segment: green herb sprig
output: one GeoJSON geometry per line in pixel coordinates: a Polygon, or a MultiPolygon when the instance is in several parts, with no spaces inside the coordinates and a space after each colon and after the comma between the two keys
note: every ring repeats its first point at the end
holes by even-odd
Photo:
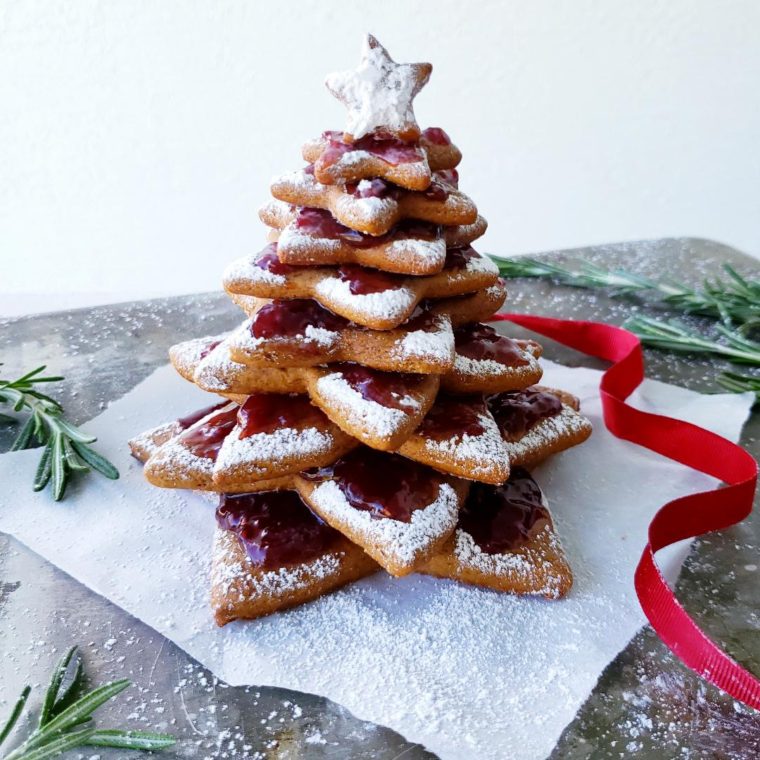
{"type": "Polygon", "coordinates": [[[505,259],[494,257],[502,276],[510,278],[521,277],[546,278],[558,283],[583,288],[607,287],[611,289],[613,295],[629,296],[647,292],[656,295],[663,304],[687,314],[694,314],[718,319],[728,326],[739,326],[760,327],[760,279],[751,279],[743,276],[727,263],[723,267],[728,278],[705,279],[701,288],[690,288],[680,283],[663,280],[657,281],[619,269],[608,270],[586,261],[579,261],[576,265],[566,268],[527,257],[505,259]]]}
{"type": "MultiPolygon", "coordinates": [[[[727,278],[706,279],[700,288],[690,288],[682,284],[669,281],[657,281],[619,269],[608,270],[586,261],[581,261],[569,267],[563,267],[526,257],[503,259],[494,257],[502,276],[545,278],[557,283],[584,288],[609,288],[612,296],[633,296],[643,293],[654,294],[663,305],[688,315],[706,316],[718,320],[717,339],[707,338],[676,320],[660,320],[639,316],[629,318],[623,325],[638,336],[644,345],[660,349],[685,353],[714,355],[732,363],[760,368],[760,343],[750,337],[760,328],[760,280],[744,277],[729,265],[723,265],[727,278]]],[[[718,377],[719,384],[734,392],[752,391],[760,404],[760,375],[725,372],[718,377]]]]}
{"type": "MultiPolygon", "coordinates": [[[[14,412],[29,412],[30,416],[22,426],[11,447],[11,451],[26,449],[38,444],[44,446],[33,484],[33,489],[40,492],[51,480],[54,500],[60,501],[63,497],[72,474],[79,472],[84,473],[92,469],[111,479],[118,479],[118,470],[105,458],[87,444],[95,442],[96,438],[83,432],[63,417],[63,409],[59,402],[39,390],[38,386],[64,380],[59,376],[44,376],[45,365],[43,365],[12,381],[0,379],[0,404],[9,404],[14,412]]],[[[2,413],[0,420],[16,422],[16,418],[2,413]]]]}
{"type": "Polygon", "coordinates": [[[722,357],[734,363],[760,367],[760,342],[751,340],[738,330],[730,330],[722,325],[717,325],[717,330],[723,341],[706,339],[698,333],[675,320],[665,321],[638,316],[627,319],[623,326],[636,334],[645,344],[658,348],[687,353],[704,353],[722,357]]]}
{"type": "MultiPolygon", "coordinates": [[[[55,757],[68,750],[89,746],[106,747],[146,751],[159,750],[172,746],[176,741],[175,737],[167,734],[115,729],[99,729],[92,726],[78,728],[93,721],[92,713],[132,684],[128,679],[122,679],[99,686],[79,696],[83,688],[84,674],[81,658],[78,654],[77,647],[71,647],[57,664],[44,697],[36,727],[20,746],[3,756],[3,760],[44,760],[55,757]]],[[[0,729],[0,746],[9,737],[22,713],[31,691],[31,686],[26,686],[6,722],[0,729]]]]}

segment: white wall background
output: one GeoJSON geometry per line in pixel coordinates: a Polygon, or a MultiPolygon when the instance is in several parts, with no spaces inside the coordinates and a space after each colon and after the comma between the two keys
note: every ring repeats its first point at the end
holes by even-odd
{"type": "Polygon", "coordinates": [[[343,109],[322,87],[324,73],[356,64],[361,32],[373,30],[398,61],[432,60],[434,76],[416,102],[421,124],[445,127],[463,151],[462,183],[492,224],[481,249],[508,254],[629,239],[681,235],[710,237],[760,255],[760,4],[755,0],[650,0],[485,2],[388,0],[275,2],[186,0],[41,2],[2,0],[0,16],[0,314],[216,288],[225,262],[261,246],[265,234],[254,211],[266,197],[270,175],[301,165],[298,148],[303,139],[343,124],[343,109]]]}

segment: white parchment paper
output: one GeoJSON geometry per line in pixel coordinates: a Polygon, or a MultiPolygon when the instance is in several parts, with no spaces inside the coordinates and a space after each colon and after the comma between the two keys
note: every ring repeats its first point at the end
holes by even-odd
{"type": "MultiPolygon", "coordinates": [[[[324,695],[346,706],[359,717],[389,726],[447,758],[543,758],[548,754],[606,666],[644,622],[633,588],[633,572],[645,542],[647,524],[659,506],[671,498],[715,485],[710,479],[612,436],[603,428],[598,392],[599,371],[571,369],[545,362],[544,383],[576,392],[596,429],[588,443],[553,459],[534,473],[546,494],[576,577],[570,596],[558,602],[512,597],[421,576],[395,580],[380,574],[303,607],[257,621],[216,628],[207,605],[209,553],[214,524],[213,507],[194,494],[155,489],[142,478],[140,465],[130,458],[125,441],[138,432],[209,403],[208,396],[177,377],[170,367],[163,367],[84,427],[99,437],[98,448],[118,466],[123,477],[114,483],[93,475],[78,483],[60,505],[30,489],[39,451],[0,455],[0,527],[89,587],[155,628],[229,683],[284,687],[324,695]]],[[[634,398],[637,406],[694,422],[736,441],[752,404],[750,394],[706,396],[648,380],[634,398]]],[[[684,554],[683,547],[666,558],[673,579],[684,554]]]]}

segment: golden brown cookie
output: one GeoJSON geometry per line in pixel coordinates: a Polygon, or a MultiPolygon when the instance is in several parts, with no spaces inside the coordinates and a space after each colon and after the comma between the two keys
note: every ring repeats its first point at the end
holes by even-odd
{"type": "Polygon", "coordinates": [[[534,384],[540,380],[543,371],[538,361],[543,349],[537,342],[530,340],[516,340],[499,334],[491,326],[480,323],[467,323],[454,329],[455,359],[453,368],[442,377],[442,388],[453,393],[493,393],[524,388],[534,384]]]}
{"type": "Polygon", "coordinates": [[[162,445],[150,456],[145,467],[146,478],[156,485],[173,488],[208,489],[211,482],[217,490],[238,490],[253,482],[277,478],[307,468],[330,463],[357,444],[330,421],[321,411],[309,403],[308,396],[264,394],[251,395],[242,406],[230,403],[202,418],[162,445]]]}
{"type": "MultiPolygon", "coordinates": [[[[461,328],[454,329],[455,343],[455,355],[454,368],[441,376],[442,388],[455,393],[491,393],[524,388],[534,384],[541,376],[541,369],[537,360],[542,348],[534,341],[516,341],[496,334],[491,328],[477,323],[473,327],[488,329],[469,331],[467,339],[468,346],[456,348],[456,340],[461,328]],[[489,357],[484,370],[480,360],[471,360],[472,356],[489,357]],[[493,335],[499,339],[494,347],[493,335]]],[[[236,362],[230,358],[228,338],[223,335],[190,340],[171,347],[170,356],[172,363],[181,376],[205,390],[229,397],[254,393],[307,393],[306,367],[255,367],[236,362]]],[[[463,327],[469,330],[470,324],[463,327]]]]}
{"type": "Polygon", "coordinates": [[[516,469],[508,482],[501,486],[474,484],[460,513],[456,530],[447,542],[418,572],[509,593],[540,595],[548,599],[559,599],[568,592],[572,584],[572,573],[561,546],[541,490],[526,470],[516,469]]]}
{"type": "Polygon", "coordinates": [[[305,368],[307,388],[311,401],[345,432],[374,449],[389,451],[397,449],[417,428],[433,404],[439,388],[439,377],[435,375],[420,375],[382,372],[356,364],[336,364],[326,367],[305,368]]]}
{"type": "Polygon", "coordinates": [[[310,601],[377,571],[379,567],[371,558],[336,531],[318,520],[303,502],[298,494],[292,491],[271,491],[255,494],[223,495],[216,514],[218,527],[214,540],[211,581],[211,604],[217,624],[221,626],[236,619],[253,619],[310,601]]]}
{"type": "Polygon", "coordinates": [[[466,482],[444,476],[424,466],[399,456],[360,447],[328,467],[301,474],[296,480],[296,487],[306,503],[327,523],[358,545],[392,575],[401,576],[408,574],[424,563],[439,549],[454,530],[460,505],[464,500],[468,486],[466,482]]]}
{"type": "Polygon", "coordinates": [[[231,334],[227,343],[230,356],[234,361],[262,368],[279,367],[305,367],[338,362],[354,362],[382,370],[426,374],[442,374],[454,364],[454,343],[451,321],[448,315],[434,313],[432,309],[421,309],[399,328],[385,331],[374,331],[351,325],[348,321],[328,311],[312,300],[278,300],[244,304],[247,312],[253,314],[252,318],[231,334]]]}
{"type": "Polygon", "coordinates": [[[303,146],[302,155],[307,163],[313,164],[316,179],[322,184],[338,184],[376,178],[380,178],[406,189],[420,191],[429,187],[433,172],[455,168],[461,160],[461,152],[453,144],[447,134],[441,128],[428,128],[422,132],[418,142],[404,142],[386,134],[372,134],[352,143],[345,141],[343,132],[326,131],[319,138],[309,141],[303,146]]]}
{"type": "Polygon", "coordinates": [[[474,294],[422,303],[405,323],[393,330],[375,331],[355,326],[344,318],[334,314],[313,300],[301,299],[265,301],[241,295],[238,302],[252,318],[230,336],[228,346],[233,361],[261,367],[308,366],[337,362],[354,362],[382,370],[426,374],[443,374],[453,366],[455,354],[452,327],[488,317],[501,306],[507,296],[500,279],[496,284],[474,294]]]}
{"type": "Polygon", "coordinates": [[[447,251],[446,267],[438,274],[425,277],[413,277],[386,273],[356,265],[298,267],[281,263],[277,255],[277,243],[271,243],[257,255],[237,260],[226,269],[223,278],[224,289],[231,294],[270,299],[312,298],[329,310],[359,325],[378,330],[394,329],[408,319],[423,299],[438,299],[471,293],[494,285],[498,279],[498,269],[489,258],[480,254],[470,247],[452,248],[447,251]]]}
{"type": "Polygon", "coordinates": [[[292,265],[358,264],[393,273],[413,275],[429,275],[439,273],[445,265],[447,247],[461,247],[469,245],[486,232],[487,222],[480,216],[471,224],[444,227],[432,223],[413,220],[402,220],[385,235],[377,236],[364,235],[341,224],[326,210],[311,208],[299,208],[277,201],[271,201],[259,210],[259,216],[264,223],[279,231],[274,236],[278,243],[278,256],[282,262],[292,265]]]}
{"type": "Polygon", "coordinates": [[[378,178],[361,180],[355,183],[326,185],[316,181],[314,167],[310,164],[305,168],[276,177],[272,182],[271,191],[274,198],[294,206],[323,209],[344,226],[365,234],[377,236],[386,234],[403,219],[414,219],[446,226],[473,224],[477,218],[477,208],[470,198],[458,189],[458,175],[454,169],[433,174],[431,185],[425,190],[414,192],[399,188],[378,178]]]}
{"type": "Polygon", "coordinates": [[[441,393],[420,425],[398,448],[398,452],[402,455],[435,468],[440,471],[462,478],[496,484],[504,482],[509,477],[510,463],[507,447],[482,395],[456,397],[441,393]]]}
{"type": "Polygon", "coordinates": [[[369,134],[383,132],[405,141],[417,140],[421,134],[413,112],[413,99],[427,82],[432,71],[431,63],[396,63],[387,51],[373,35],[367,33],[363,40],[360,64],[356,69],[328,74],[325,83],[329,91],[346,106],[348,113],[348,125],[342,140],[352,143],[369,134]]]}
{"type": "Polygon", "coordinates": [[[530,467],[555,454],[582,443],[591,435],[592,427],[590,421],[576,411],[577,399],[562,391],[546,388],[531,388],[524,390],[494,394],[488,398],[489,408],[505,440],[512,466],[530,467]],[[572,404],[564,403],[564,399],[571,400],[572,404]]]}

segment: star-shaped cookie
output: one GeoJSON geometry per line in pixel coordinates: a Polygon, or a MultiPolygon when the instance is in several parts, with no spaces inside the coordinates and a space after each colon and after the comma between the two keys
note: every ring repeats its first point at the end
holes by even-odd
{"type": "Polygon", "coordinates": [[[413,99],[428,80],[433,67],[428,63],[396,64],[386,50],[373,35],[368,34],[364,40],[360,65],[354,70],[331,73],[326,80],[326,87],[348,108],[348,118],[345,138],[350,142],[374,131],[389,132],[403,140],[416,140],[421,133],[413,111],[413,99]]]}

